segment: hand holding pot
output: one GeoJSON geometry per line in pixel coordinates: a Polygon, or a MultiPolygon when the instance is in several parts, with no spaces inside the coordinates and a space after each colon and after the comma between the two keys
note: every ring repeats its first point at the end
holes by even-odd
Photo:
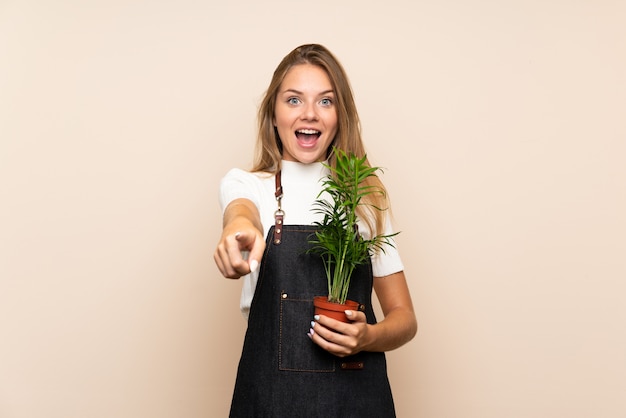
{"type": "Polygon", "coordinates": [[[363,351],[368,344],[370,326],[366,321],[366,317],[364,312],[353,310],[348,310],[345,315],[350,319],[351,323],[345,323],[323,315],[316,315],[311,323],[311,328],[308,334],[312,341],[327,351],[339,357],[345,357],[363,351]]]}

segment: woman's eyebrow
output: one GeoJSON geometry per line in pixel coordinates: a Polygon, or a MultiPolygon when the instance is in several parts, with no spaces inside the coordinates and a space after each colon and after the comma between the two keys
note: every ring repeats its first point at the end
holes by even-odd
{"type": "MultiPolygon", "coordinates": [[[[287,89],[281,92],[282,93],[291,93],[298,94],[302,95],[304,93],[300,91],[295,89],[287,89]]],[[[334,94],[334,90],[332,89],[330,89],[319,93],[319,95],[334,94]]]]}

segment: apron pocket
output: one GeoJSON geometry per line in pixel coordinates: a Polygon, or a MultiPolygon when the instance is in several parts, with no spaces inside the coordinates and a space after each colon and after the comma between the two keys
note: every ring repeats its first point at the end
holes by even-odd
{"type": "Polygon", "coordinates": [[[280,307],[279,364],[279,369],[285,371],[331,372],[335,372],[335,357],[312,342],[307,335],[314,312],[312,299],[290,299],[286,293],[282,293],[280,307]]]}

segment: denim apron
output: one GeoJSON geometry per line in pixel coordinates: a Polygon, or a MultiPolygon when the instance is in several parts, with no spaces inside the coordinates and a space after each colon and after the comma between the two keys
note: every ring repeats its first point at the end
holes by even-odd
{"type": "MultiPolygon", "coordinates": [[[[319,255],[305,253],[311,245],[307,242],[315,231],[314,226],[282,225],[282,212],[279,207],[276,225],[268,232],[265,252],[259,268],[259,276],[249,314],[248,323],[231,406],[230,417],[263,418],[323,417],[328,418],[374,417],[379,418],[396,417],[387,372],[385,354],[381,352],[363,352],[344,358],[334,356],[313,343],[307,335],[314,314],[313,297],[328,294],[327,281],[322,260],[319,255]]],[[[348,298],[362,304],[369,324],[377,323],[371,302],[373,278],[371,263],[356,268],[352,279],[348,298]]]]}

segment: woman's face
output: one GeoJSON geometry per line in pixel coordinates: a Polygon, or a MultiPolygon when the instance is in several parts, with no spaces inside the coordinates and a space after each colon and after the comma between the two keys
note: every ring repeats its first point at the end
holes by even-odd
{"type": "Polygon", "coordinates": [[[337,113],[335,103],[335,95],[329,78],[325,71],[320,67],[309,64],[300,64],[292,67],[287,73],[277,93],[274,118],[274,125],[277,129],[283,148],[282,159],[289,161],[294,161],[308,164],[314,162],[325,161],[327,154],[327,150],[334,138],[337,131],[337,113]]]}

